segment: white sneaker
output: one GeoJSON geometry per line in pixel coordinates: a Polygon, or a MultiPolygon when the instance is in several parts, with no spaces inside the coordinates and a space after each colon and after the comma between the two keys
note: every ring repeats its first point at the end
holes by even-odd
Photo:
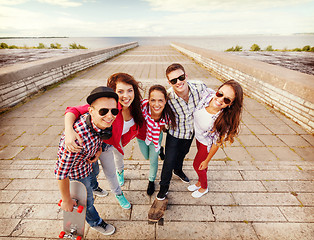
{"type": "Polygon", "coordinates": [[[205,194],[208,193],[208,188],[202,193],[197,190],[192,193],[192,197],[196,198],[200,198],[201,197],[205,194]]]}
{"type": "Polygon", "coordinates": [[[187,189],[192,192],[193,192],[200,189],[201,187],[202,186],[198,187],[194,184],[189,186],[188,187],[187,189]]]}

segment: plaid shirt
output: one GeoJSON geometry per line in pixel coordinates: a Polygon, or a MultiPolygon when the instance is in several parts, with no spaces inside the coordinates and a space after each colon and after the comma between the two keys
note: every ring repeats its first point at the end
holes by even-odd
{"type": "MultiPolygon", "coordinates": [[[[91,173],[92,169],[92,164],[87,163],[87,160],[94,156],[102,144],[102,140],[98,136],[94,136],[90,131],[86,123],[86,118],[90,113],[85,113],[87,114],[82,115],[79,120],[75,122],[74,126],[74,130],[79,134],[83,141],[82,147],[83,147],[81,151],[77,153],[70,152],[65,149],[65,138],[64,133],[60,140],[58,152],[58,158],[57,165],[55,171],[56,179],[60,180],[64,179],[68,177],[71,179],[81,179],[87,177],[91,173]]],[[[93,126],[96,131],[100,131],[100,129],[93,124],[93,126]]]]}
{"type": "Polygon", "coordinates": [[[173,136],[180,139],[192,139],[194,134],[193,113],[196,107],[201,100],[203,91],[207,88],[203,82],[199,81],[188,81],[189,91],[189,99],[187,104],[182,98],[177,96],[174,91],[172,87],[168,89],[169,99],[170,97],[169,103],[172,109],[176,113],[176,118],[177,128],[175,129],[170,128],[169,133],[173,136]]]}

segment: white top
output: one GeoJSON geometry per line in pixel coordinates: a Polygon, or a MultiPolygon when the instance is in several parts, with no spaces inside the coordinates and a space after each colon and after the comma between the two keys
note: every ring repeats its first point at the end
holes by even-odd
{"type": "Polygon", "coordinates": [[[208,146],[208,131],[213,127],[215,120],[213,117],[213,114],[208,113],[205,108],[201,108],[203,109],[197,110],[194,113],[194,121],[195,137],[199,142],[206,146],[208,146]]]}
{"type": "Polygon", "coordinates": [[[123,135],[129,131],[131,127],[135,124],[133,117],[132,119],[128,121],[124,121],[123,130],[122,135],[123,135]]]}

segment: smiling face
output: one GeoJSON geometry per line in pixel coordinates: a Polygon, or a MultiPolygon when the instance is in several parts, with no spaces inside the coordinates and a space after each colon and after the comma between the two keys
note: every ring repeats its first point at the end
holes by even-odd
{"type": "Polygon", "coordinates": [[[119,101],[121,105],[125,108],[129,108],[132,103],[134,99],[134,90],[132,85],[122,82],[118,82],[116,85],[116,93],[117,93],[119,97],[119,101]]]}
{"type": "Polygon", "coordinates": [[[221,97],[214,96],[210,103],[211,107],[215,109],[217,112],[226,107],[231,106],[235,98],[235,92],[233,88],[229,85],[224,85],[217,91],[222,94],[224,95],[221,97]],[[227,105],[224,101],[224,98],[230,99],[232,101],[228,104],[227,105]]]}
{"type": "Polygon", "coordinates": [[[99,110],[103,108],[112,109],[117,108],[117,103],[115,99],[113,98],[109,98],[104,97],[96,99],[89,108],[89,112],[91,116],[93,122],[98,128],[103,129],[107,128],[111,126],[116,117],[116,115],[115,117],[110,110],[106,115],[102,116],[99,114],[99,110]]]}
{"type": "Polygon", "coordinates": [[[173,87],[173,89],[178,96],[182,95],[186,93],[188,93],[188,86],[187,81],[186,79],[182,81],[179,80],[178,79],[176,84],[171,84],[170,81],[171,80],[179,77],[180,76],[185,74],[183,70],[181,69],[177,69],[171,72],[167,75],[169,84],[173,87]]]}
{"type": "Polygon", "coordinates": [[[154,90],[150,93],[149,100],[149,104],[151,111],[151,115],[154,116],[159,117],[162,115],[162,111],[164,110],[166,104],[166,100],[164,95],[161,91],[155,90],[154,90]]]}

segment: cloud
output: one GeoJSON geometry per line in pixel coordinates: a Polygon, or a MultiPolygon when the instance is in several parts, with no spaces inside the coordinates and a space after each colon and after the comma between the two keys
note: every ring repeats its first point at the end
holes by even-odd
{"type": "Polygon", "coordinates": [[[65,0],[37,0],[38,2],[45,3],[53,5],[56,5],[64,7],[77,7],[82,5],[82,3],[73,1],[65,0]]]}
{"type": "Polygon", "coordinates": [[[256,1],[246,0],[192,0],[194,1],[188,0],[141,0],[149,3],[153,10],[157,11],[178,12],[197,11],[201,12],[206,11],[215,11],[219,10],[228,11],[235,10],[233,11],[242,10],[251,10],[256,9],[260,10],[263,9],[279,7],[288,6],[310,2],[312,0],[260,0],[256,1]]]}

